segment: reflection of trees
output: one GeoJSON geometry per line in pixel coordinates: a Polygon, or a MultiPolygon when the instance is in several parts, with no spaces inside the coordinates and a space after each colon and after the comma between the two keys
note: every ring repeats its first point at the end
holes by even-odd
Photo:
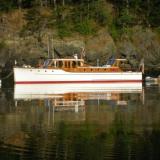
{"type": "Polygon", "coordinates": [[[0,143],[0,158],[5,159],[9,159],[23,158],[29,157],[29,159],[58,159],[80,159],[89,160],[87,159],[96,160],[100,160],[105,158],[124,159],[160,159],[159,154],[160,140],[159,136],[160,134],[160,130],[157,126],[152,130],[148,130],[144,129],[140,134],[135,128],[133,121],[131,119],[128,123],[122,114],[117,113],[114,121],[109,130],[107,130],[105,125],[87,123],[73,124],[67,124],[66,122],[62,122],[58,123],[55,127],[48,131],[41,127],[32,126],[27,132],[29,136],[25,139],[25,143],[27,148],[23,148],[18,153],[14,147],[9,149],[7,148],[3,148],[4,143],[0,143]]]}
{"type": "Polygon", "coordinates": [[[129,156],[130,156],[132,140],[134,136],[133,137],[134,133],[132,126],[133,128],[133,124],[126,122],[130,120],[129,119],[126,121],[123,114],[117,113],[115,117],[115,118],[111,131],[111,135],[112,133],[114,143],[113,146],[113,152],[117,159],[130,159],[129,156]]]}
{"type": "Polygon", "coordinates": [[[145,128],[140,131],[138,130],[136,124],[132,118],[130,119],[125,119],[124,114],[122,114],[118,113],[115,117],[115,120],[111,129],[111,134],[113,137],[113,155],[119,159],[158,159],[160,158],[159,149],[158,149],[160,146],[160,138],[158,138],[160,134],[160,128],[155,126],[150,126],[150,129],[145,128]]]}

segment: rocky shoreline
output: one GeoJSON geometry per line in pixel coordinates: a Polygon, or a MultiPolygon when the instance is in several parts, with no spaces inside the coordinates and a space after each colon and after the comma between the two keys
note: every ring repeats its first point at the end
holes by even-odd
{"type": "Polygon", "coordinates": [[[43,36],[40,43],[36,38],[32,36],[24,38],[19,37],[12,39],[0,39],[0,66],[3,67],[7,64],[12,65],[13,61],[17,60],[16,61],[21,64],[24,61],[29,64],[34,65],[36,59],[43,57],[47,58],[48,57],[60,57],[60,58],[73,56],[76,52],[80,57],[82,49],[85,49],[85,58],[87,62],[93,65],[97,64],[97,58],[100,64],[104,65],[110,56],[120,57],[124,57],[128,59],[133,66],[139,65],[141,59],[144,58],[145,64],[147,70],[158,69],[160,61],[160,49],[159,40],[156,34],[150,30],[143,31],[140,27],[134,29],[131,37],[123,36],[120,40],[116,41],[112,38],[108,31],[104,29],[99,31],[96,35],[85,37],[79,35],[75,35],[75,37],[70,37],[62,39],[55,37],[52,33],[43,36]]]}
{"type": "Polygon", "coordinates": [[[132,66],[133,67],[138,67],[140,63],[141,59],[144,59],[145,67],[145,77],[147,76],[156,77],[160,75],[160,43],[159,36],[154,32],[150,29],[144,29],[140,26],[137,26],[132,29],[132,35],[124,35],[118,40],[114,40],[112,36],[109,33],[108,29],[103,28],[93,35],[88,36],[84,36],[77,34],[73,36],[62,38],[57,37],[56,32],[50,31],[51,32],[44,31],[44,33],[40,40],[33,36],[22,37],[15,33],[1,34],[0,43],[0,60],[1,78],[7,76],[12,69],[16,60],[18,65],[28,64],[26,65],[37,66],[39,58],[56,58],[73,57],[74,54],[78,54],[79,57],[81,57],[82,49],[85,55],[83,55],[86,62],[92,65],[97,65],[97,59],[100,65],[106,64],[108,58],[112,56],[124,58],[127,58],[132,66]]]}

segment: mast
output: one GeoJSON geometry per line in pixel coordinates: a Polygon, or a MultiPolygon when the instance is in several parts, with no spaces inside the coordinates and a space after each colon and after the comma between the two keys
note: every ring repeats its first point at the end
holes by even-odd
{"type": "Polygon", "coordinates": [[[48,46],[47,44],[48,50],[48,59],[50,56],[50,39],[48,35],[48,46]]]}

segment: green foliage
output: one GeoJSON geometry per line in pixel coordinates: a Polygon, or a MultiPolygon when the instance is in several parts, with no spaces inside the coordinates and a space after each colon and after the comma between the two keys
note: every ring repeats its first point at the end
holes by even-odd
{"type": "Polygon", "coordinates": [[[110,25],[111,24],[113,19],[113,15],[111,15],[112,13],[111,14],[108,7],[107,9],[107,5],[106,2],[102,0],[103,1],[97,1],[96,5],[95,3],[96,8],[92,8],[94,9],[93,13],[94,11],[94,17],[93,17],[96,22],[101,26],[103,27],[107,25],[110,25]]]}
{"type": "Polygon", "coordinates": [[[45,28],[48,27],[48,17],[47,17],[42,14],[40,9],[38,8],[31,8],[33,9],[29,9],[27,13],[25,14],[25,18],[27,22],[25,26],[23,28],[21,32],[21,35],[33,35],[37,36],[37,37],[40,41],[41,35],[42,33],[45,28]]]}
{"type": "Polygon", "coordinates": [[[22,0],[21,4],[22,2],[21,6],[24,8],[29,8],[33,7],[33,5],[35,2],[35,0],[22,0]]]}
{"type": "Polygon", "coordinates": [[[4,12],[8,11],[7,12],[13,8],[14,6],[13,1],[7,0],[0,0],[0,11],[6,11],[4,12]]]}
{"type": "Polygon", "coordinates": [[[31,33],[36,32],[40,29],[41,26],[40,25],[42,18],[40,14],[40,11],[37,9],[30,9],[29,11],[28,9],[27,15],[26,13],[25,18],[27,21],[26,29],[31,32],[31,33]]]}
{"type": "Polygon", "coordinates": [[[151,9],[150,7],[150,11],[148,17],[149,21],[151,25],[151,26],[158,27],[160,26],[160,4],[158,0],[154,0],[154,4],[153,2],[151,9]]]}
{"type": "Polygon", "coordinates": [[[158,34],[159,36],[160,34],[160,27],[156,27],[155,30],[158,34]]]}
{"type": "Polygon", "coordinates": [[[75,26],[75,30],[81,34],[85,35],[89,35],[94,33],[96,30],[96,28],[94,22],[90,20],[87,20],[83,21],[79,23],[78,22],[75,26]]]}
{"type": "Polygon", "coordinates": [[[60,38],[67,37],[71,35],[71,26],[68,24],[64,22],[60,23],[59,22],[57,29],[58,27],[58,34],[60,38]]]}
{"type": "Polygon", "coordinates": [[[134,21],[134,17],[129,13],[128,9],[123,9],[118,19],[117,18],[117,22],[118,26],[123,27],[131,26],[132,25],[134,21]]]}
{"type": "Polygon", "coordinates": [[[111,17],[107,11],[108,10],[100,10],[97,14],[96,18],[97,16],[97,22],[102,26],[107,26],[105,25],[109,24],[109,22],[111,18],[111,17]]]}
{"type": "Polygon", "coordinates": [[[111,25],[109,28],[109,32],[115,41],[116,40],[120,37],[120,31],[116,26],[115,24],[111,25]]]}
{"type": "Polygon", "coordinates": [[[151,27],[156,28],[160,26],[160,9],[159,11],[160,5],[159,0],[146,0],[148,1],[140,0],[131,0],[133,1],[125,0],[66,0],[62,1],[40,0],[0,0],[0,12],[7,12],[12,10],[16,8],[27,9],[27,14],[25,15],[25,19],[27,22],[22,31],[22,33],[26,33],[26,31],[31,34],[35,33],[39,33],[47,27],[57,27],[58,31],[60,37],[67,36],[71,35],[71,31],[75,31],[80,33],[84,35],[93,34],[96,30],[98,26],[98,28],[107,26],[110,30],[111,35],[116,38],[120,34],[127,33],[128,29],[138,24],[151,27]],[[50,17],[44,17],[41,13],[41,9],[47,7],[53,10],[53,14],[52,18],[50,17]]]}
{"type": "Polygon", "coordinates": [[[97,29],[97,27],[104,27],[109,24],[110,24],[111,19],[112,19],[108,11],[105,6],[106,6],[106,2],[103,0],[87,1],[81,1],[77,6],[76,4],[72,11],[72,18],[75,30],[81,34],[85,35],[89,35],[95,33],[97,29]]]}
{"type": "Polygon", "coordinates": [[[25,27],[25,30],[27,30],[29,34],[33,34],[34,33],[39,32],[39,31],[41,27],[41,18],[40,11],[37,9],[32,9],[28,10],[28,11],[25,16],[25,17],[27,21],[27,23],[25,27]]]}
{"type": "Polygon", "coordinates": [[[71,13],[70,7],[68,6],[57,6],[56,11],[54,7],[53,11],[52,16],[51,16],[49,24],[52,24],[49,26],[54,27],[56,27],[58,31],[58,34],[60,38],[66,37],[71,35],[73,28],[72,29],[72,24],[71,17],[69,16],[71,13]]]}
{"type": "Polygon", "coordinates": [[[5,48],[6,48],[6,43],[4,41],[0,41],[0,51],[5,48]]]}

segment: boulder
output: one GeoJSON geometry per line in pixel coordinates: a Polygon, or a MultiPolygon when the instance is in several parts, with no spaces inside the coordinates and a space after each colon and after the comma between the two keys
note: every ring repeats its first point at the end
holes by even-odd
{"type": "Polygon", "coordinates": [[[95,35],[93,37],[89,37],[87,41],[86,42],[86,59],[93,64],[95,64],[97,63],[97,59],[99,59],[99,63],[103,65],[104,64],[105,64],[108,58],[112,55],[116,55],[116,47],[114,42],[112,38],[107,31],[108,30],[102,30],[100,31],[95,35]]]}

